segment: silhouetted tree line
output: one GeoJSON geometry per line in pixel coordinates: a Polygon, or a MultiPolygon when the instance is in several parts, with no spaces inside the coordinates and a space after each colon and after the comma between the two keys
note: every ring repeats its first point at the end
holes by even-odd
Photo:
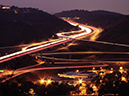
{"type": "Polygon", "coordinates": [[[71,93],[69,92],[75,90],[79,87],[70,87],[66,84],[61,83],[60,85],[58,82],[53,82],[49,85],[45,86],[44,84],[35,84],[30,81],[29,81],[24,77],[21,78],[17,78],[16,81],[11,82],[9,81],[8,81],[4,83],[0,83],[0,96],[33,96],[33,95],[29,93],[30,89],[33,89],[34,90],[33,94],[34,92],[35,96],[45,96],[49,95],[47,96],[60,95],[68,95],[71,93]]]}
{"type": "Polygon", "coordinates": [[[98,88],[98,90],[99,96],[102,96],[106,94],[114,94],[114,96],[129,96],[129,90],[128,92],[129,86],[128,80],[129,76],[128,73],[122,73],[122,74],[118,71],[116,71],[110,74],[107,74],[103,77],[99,75],[92,80],[92,81],[98,88]],[[123,75],[127,80],[128,81],[122,81],[121,79],[123,75]]]}
{"type": "Polygon", "coordinates": [[[101,10],[90,11],[84,10],[74,9],[76,10],[63,11],[59,13],[54,14],[55,16],[60,17],[70,17],[72,19],[76,16],[81,18],[79,19],[74,19],[74,21],[85,24],[88,23],[86,24],[91,25],[93,26],[105,28],[109,25],[123,17],[125,15],[123,15],[119,13],[112,12],[101,10]]]}
{"type": "Polygon", "coordinates": [[[60,19],[53,15],[51,15],[46,12],[44,12],[35,8],[19,8],[15,6],[13,6],[9,9],[4,9],[6,10],[0,9],[0,36],[1,34],[0,42],[0,46],[2,46],[15,45],[20,44],[24,42],[25,43],[30,43],[34,41],[38,41],[43,40],[46,38],[51,38],[51,36],[56,34],[57,32],[62,31],[66,31],[79,29],[77,28],[79,27],[75,27],[60,19]]]}

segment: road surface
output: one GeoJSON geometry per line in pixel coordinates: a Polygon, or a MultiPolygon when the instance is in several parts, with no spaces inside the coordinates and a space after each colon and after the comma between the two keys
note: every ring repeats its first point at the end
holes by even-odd
{"type": "MultiPolygon", "coordinates": [[[[0,63],[13,59],[13,58],[16,58],[27,54],[34,53],[34,52],[40,51],[40,50],[46,49],[51,47],[56,46],[63,43],[65,43],[73,40],[73,39],[69,39],[73,37],[75,39],[75,38],[79,38],[83,36],[85,36],[89,34],[93,31],[90,28],[84,27],[83,26],[78,26],[81,27],[81,30],[78,31],[65,32],[65,35],[61,35],[64,34],[64,33],[57,33],[58,36],[62,37],[63,36],[63,38],[62,39],[59,39],[57,41],[54,41],[46,44],[40,45],[39,46],[33,47],[32,48],[28,48],[28,49],[26,48],[26,50],[19,51],[17,52],[0,57],[0,63]],[[64,38],[64,37],[66,34],[70,34],[71,33],[73,34],[73,33],[77,33],[75,35],[68,36],[64,38]],[[82,32],[82,31],[85,31],[85,32],[82,32]],[[78,33],[78,34],[77,34],[78,33]]],[[[70,23],[74,25],[74,23],[70,23]]]]}

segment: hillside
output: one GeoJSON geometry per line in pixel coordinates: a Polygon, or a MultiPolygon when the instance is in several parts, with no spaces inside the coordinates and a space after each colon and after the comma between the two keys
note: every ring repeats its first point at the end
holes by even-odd
{"type": "Polygon", "coordinates": [[[11,7],[0,5],[0,47],[3,46],[17,45],[23,43],[30,43],[34,41],[37,41],[42,40],[48,38],[49,38],[56,33],[60,31],[67,31],[72,29],[76,29],[76,27],[71,26],[71,25],[64,21],[54,16],[42,11],[35,8],[20,8],[13,6],[11,7]]]}
{"type": "Polygon", "coordinates": [[[129,15],[127,16],[126,16],[116,22],[112,24],[101,33],[99,38],[97,39],[99,40],[111,42],[115,42],[120,43],[129,44],[129,28],[128,30],[129,22],[129,15]]]}
{"type": "Polygon", "coordinates": [[[118,13],[105,11],[101,10],[93,11],[82,10],[79,10],[75,9],[77,10],[63,11],[59,13],[54,14],[55,16],[60,17],[68,17],[73,20],[80,23],[91,25],[98,27],[106,28],[106,27],[116,21],[124,16],[124,15],[118,13]]]}

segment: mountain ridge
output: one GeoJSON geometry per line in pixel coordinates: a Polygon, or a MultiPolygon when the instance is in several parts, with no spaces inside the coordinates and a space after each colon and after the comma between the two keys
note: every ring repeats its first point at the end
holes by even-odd
{"type": "Polygon", "coordinates": [[[7,6],[0,5],[0,32],[1,36],[0,41],[0,46],[7,46],[18,45],[22,43],[30,43],[34,41],[38,41],[43,40],[49,38],[51,38],[51,36],[56,34],[56,33],[60,31],[64,31],[75,30],[79,28],[73,26],[62,20],[58,18],[53,15],[48,14],[47,12],[43,12],[42,10],[39,10],[35,8],[21,8],[14,6],[11,7],[7,6]]]}
{"type": "Polygon", "coordinates": [[[97,27],[100,27],[105,28],[112,23],[123,17],[125,15],[118,13],[112,12],[101,10],[90,11],[84,10],[80,10],[76,9],[74,10],[64,11],[54,14],[55,16],[60,17],[68,17],[76,22],[77,22],[90,25],[97,27]],[[79,17],[78,19],[74,19],[75,17],[79,17]]]}
{"type": "Polygon", "coordinates": [[[129,15],[126,15],[126,16],[122,18],[116,22],[112,24],[105,29],[104,30],[100,35],[100,36],[97,40],[110,42],[119,43],[125,44],[129,44],[129,37],[128,39],[129,35],[129,29],[128,31],[129,20],[129,15]]]}

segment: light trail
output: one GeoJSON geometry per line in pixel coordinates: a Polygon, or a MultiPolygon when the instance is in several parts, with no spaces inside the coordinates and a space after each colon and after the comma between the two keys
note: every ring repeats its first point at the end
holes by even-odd
{"type": "MultiPolygon", "coordinates": [[[[121,60],[122,61],[118,60],[118,61],[113,60],[115,61],[111,60],[113,61],[107,60],[101,60],[103,61],[99,60],[92,60],[78,59],[68,59],[60,58],[50,57],[42,56],[42,58],[44,58],[54,60],[66,61],[71,61],[77,63],[75,62],[79,62],[82,63],[80,62],[85,63],[129,63],[129,61],[125,61],[121,60]]],[[[68,63],[69,62],[67,62],[67,63],[68,63]]]]}
{"type": "Polygon", "coordinates": [[[68,47],[73,45],[77,45],[73,43],[77,40],[73,40],[71,43],[64,47],[60,48],[57,49],[53,51],[53,52],[65,49],[69,50],[68,49],[68,47]]]}
{"type": "Polygon", "coordinates": [[[92,41],[87,39],[83,39],[73,38],[72,37],[69,39],[81,40],[82,41],[91,42],[103,44],[108,45],[118,46],[123,47],[129,47],[129,45],[125,44],[115,43],[102,41],[92,41]]]}
{"type": "MultiPolygon", "coordinates": [[[[100,33],[104,30],[100,28],[98,29],[92,26],[87,26],[82,24],[81,25],[83,25],[82,28],[83,30],[84,26],[88,28],[93,30],[94,31],[89,34],[90,35],[94,35],[92,36],[91,36],[90,40],[86,39],[75,38],[74,36],[72,37],[73,36],[69,37],[63,36],[62,34],[60,35],[59,33],[60,36],[71,39],[80,40],[88,42],[92,42],[96,43],[105,44],[117,46],[125,47],[129,47],[129,45],[125,44],[116,43],[114,42],[115,43],[110,42],[100,41],[95,41],[96,38],[97,40],[99,33],[100,33]]],[[[64,20],[70,23],[72,21],[64,20]]],[[[72,24],[74,25],[77,23],[73,24],[75,23],[72,24]]],[[[80,25],[78,26],[81,27],[80,25]]],[[[90,30],[89,29],[89,31],[90,31],[90,30]]],[[[84,32],[84,34],[85,34],[85,33],[84,32]]]]}
{"type": "Polygon", "coordinates": [[[58,41],[60,39],[51,39],[53,40],[39,42],[40,43],[34,43],[26,45],[26,47],[23,47],[22,50],[25,50],[31,47],[39,46],[40,45],[48,43],[55,41],[58,41]]]}
{"type": "Polygon", "coordinates": [[[48,48],[61,44],[67,42],[71,41],[73,39],[61,39],[61,40],[54,42],[49,43],[42,45],[36,47],[30,48],[26,50],[19,51],[11,54],[0,57],[0,63],[2,63],[2,62],[10,60],[14,58],[22,56],[28,54],[42,50],[48,48]]]}
{"type": "Polygon", "coordinates": [[[129,52],[107,52],[93,51],[84,51],[82,52],[61,52],[47,53],[42,53],[42,55],[67,55],[65,54],[69,55],[68,54],[72,55],[79,54],[124,54],[122,55],[127,54],[128,56],[129,52]]]}
{"type": "Polygon", "coordinates": [[[38,68],[34,68],[23,70],[22,70],[19,72],[17,72],[18,74],[11,76],[13,77],[6,78],[6,79],[2,81],[2,83],[6,82],[6,81],[16,77],[25,73],[27,73],[33,71],[43,70],[47,70],[50,69],[48,70],[53,69],[60,69],[73,68],[85,68],[89,67],[87,68],[92,67],[104,67],[108,66],[108,64],[104,64],[102,65],[90,65],[76,66],[68,66],[54,67],[48,67],[38,68]]]}
{"type": "MultiPolygon", "coordinates": [[[[58,45],[64,43],[68,42],[73,40],[74,39],[70,39],[72,37],[72,38],[76,38],[87,35],[92,32],[91,29],[81,26],[78,27],[82,28],[82,30],[76,31],[74,31],[74,33],[75,33],[79,32],[84,31],[86,30],[87,31],[79,34],[78,34],[70,36],[71,37],[69,38],[69,37],[61,35],[63,34],[61,33],[57,33],[58,36],[65,37],[62,39],[58,39],[60,40],[55,41],[42,45],[27,49],[28,48],[25,48],[26,50],[19,51],[14,53],[10,54],[0,57],[0,63],[10,60],[14,58],[22,56],[28,54],[42,50],[48,48],[58,45]]],[[[73,33],[73,32],[66,32],[65,34],[73,33]]]]}
{"type": "Polygon", "coordinates": [[[37,64],[25,67],[17,69],[17,71],[19,71],[30,68],[36,67],[45,63],[45,61],[43,61],[37,64]]]}

